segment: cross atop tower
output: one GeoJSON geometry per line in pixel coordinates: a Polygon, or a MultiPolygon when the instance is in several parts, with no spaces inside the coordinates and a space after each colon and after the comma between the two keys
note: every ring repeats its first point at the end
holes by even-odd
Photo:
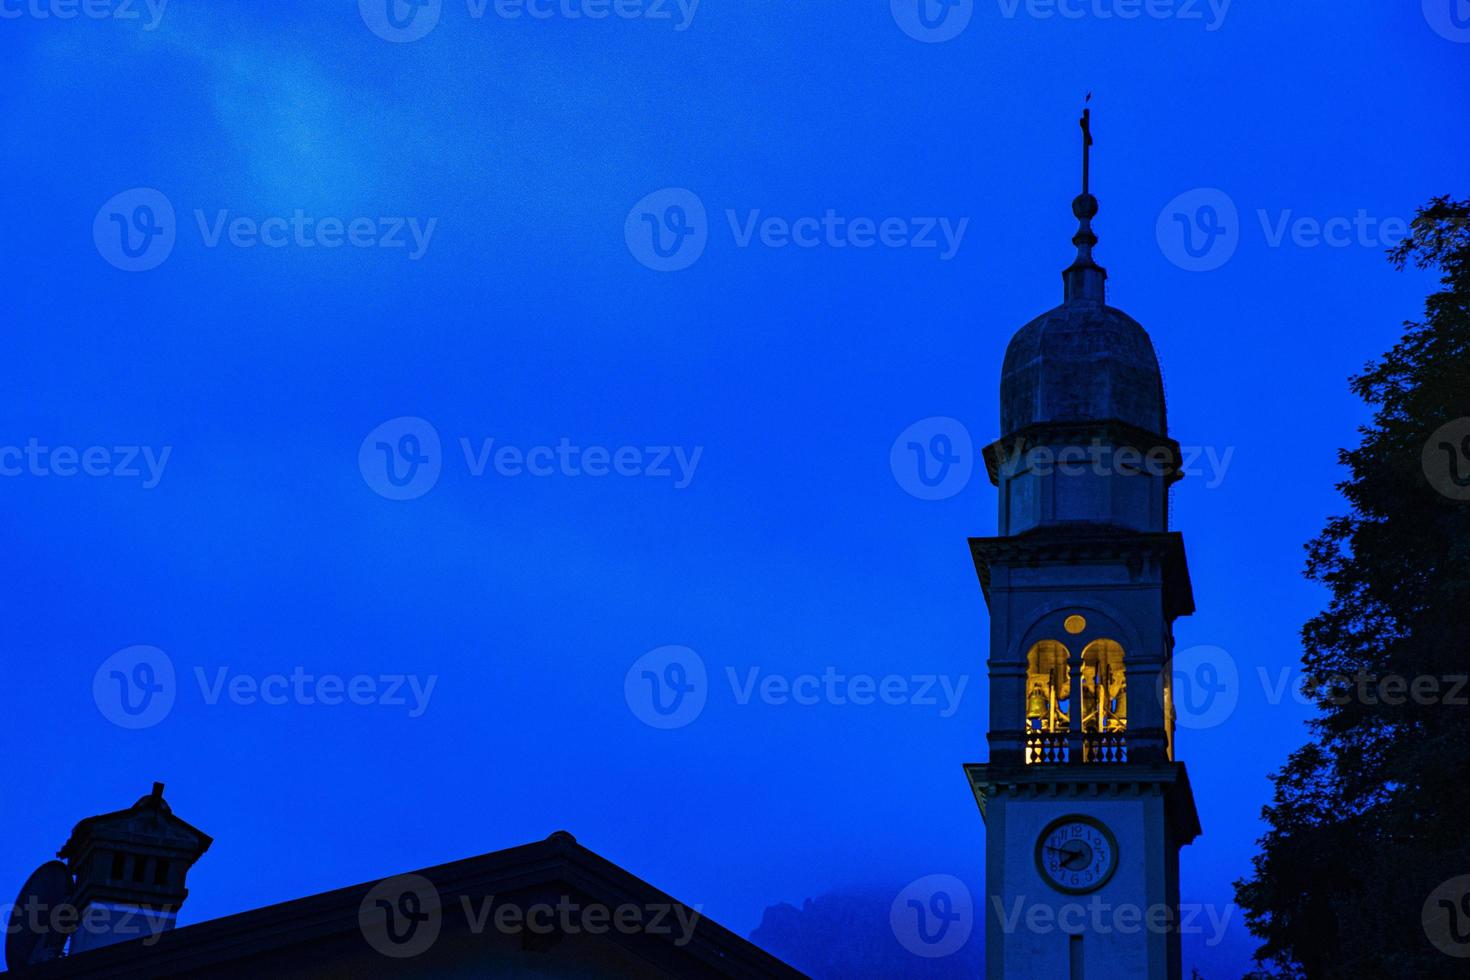
{"type": "MultiPolygon", "coordinates": [[[[1079,221],[1079,227],[1071,242],[1079,249],[1073,264],[1063,272],[1065,288],[1064,295],[1066,302],[1088,302],[1102,304],[1105,300],[1106,271],[1093,260],[1092,250],[1099,240],[1090,225],[1099,208],[1097,200],[1090,192],[1090,151],[1094,142],[1090,121],[1090,108],[1085,106],[1080,121],[1083,139],[1082,193],[1073,202],[1072,211],[1079,221]]],[[[1092,98],[1089,91],[1087,101],[1092,98]]]]}
{"type": "MultiPolygon", "coordinates": [[[[1085,106],[1080,120],[1080,124],[1083,134],[1083,150],[1082,193],[1087,196],[1090,192],[1090,149],[1094,141],[1091,133],[1090,122],[1090,108],[1085,106]]],[[[1090,91],[1086,97],[1085,103],[1090,101],[1092,95],[1090,91]]]]}

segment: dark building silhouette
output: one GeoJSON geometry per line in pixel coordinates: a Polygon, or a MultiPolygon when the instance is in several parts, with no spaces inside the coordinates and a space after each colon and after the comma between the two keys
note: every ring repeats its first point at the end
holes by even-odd
{"type": "Polygon", "coordinates": [[[210,845],[211,839],[173,814],[159,785],[131,808],[82,820],[59,853],[66,863],[50,862],[31,878],[15,906],[6,951],[10,975],[38,978],[231,978],[364,977],[773,978],[797,980],[805,975],[576,842],[562,830],[542,841],[179,928],[174,918],[188,893],[183,882],[190,867],[210,845]]]}

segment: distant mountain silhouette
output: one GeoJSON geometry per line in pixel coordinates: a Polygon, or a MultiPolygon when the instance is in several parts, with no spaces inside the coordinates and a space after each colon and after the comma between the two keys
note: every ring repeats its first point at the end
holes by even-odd
{"type": "Polygon", "coordinates": [[[804,902],[800,909],[786,902],[766,908],[761,924],[750,935],[751,941],[817,980],[884,980],[913,977],[925,980],[948,980],[953,977],[971,980],[982,972],[983,937],[978,927],[963,947],[947,957],[927,958],[911,952],[900,943],[890,926],[890,908],[900,886],[889,889],[865,889],[833,892],[804,902]]]}

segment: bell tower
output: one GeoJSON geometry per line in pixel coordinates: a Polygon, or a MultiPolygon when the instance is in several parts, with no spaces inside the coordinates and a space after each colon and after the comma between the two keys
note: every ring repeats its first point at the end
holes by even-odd
{"type": "Polygon", "coordinates": [[[990,615],[988,762],[964,767],[986,824],[986,976],[991,980],[1180,980],[1178,851],[1201,832],[1185,767],[1175,759],[1170,671],[1174,620],[1194,610],[1182,536],[1168,529],[1168,487],[1181,477],[1179,445],[1168,436],[1162,381],[1152,341],[1136,321],[1105,303],[1106,272],[1093,258],[1098,200],[1090,194],[1090,111],[1083,111],[1083,191],[1075,200],[1077,258],[1063,273],[1065,302],[1021,328],[1005,352],[1001,383],[1001,438],[985,450],[986,467],[999,495],[998,536],[969,541],[990,615]]]}

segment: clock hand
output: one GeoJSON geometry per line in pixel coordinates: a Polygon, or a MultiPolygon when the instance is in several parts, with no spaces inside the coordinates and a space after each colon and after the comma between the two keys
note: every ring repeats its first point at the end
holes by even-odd
{"type": "Polygon", "coordinates": [[[1084,858],[1083,865],[1087,864],[1085,852],[1080,845],[1070,844],[1063,847],[1056,847],[1049,845],[1043,845],[1044,849],[1063,855],[1060,864],[1069,870],[1075,867],[1075,859],[1084,858]]]}

